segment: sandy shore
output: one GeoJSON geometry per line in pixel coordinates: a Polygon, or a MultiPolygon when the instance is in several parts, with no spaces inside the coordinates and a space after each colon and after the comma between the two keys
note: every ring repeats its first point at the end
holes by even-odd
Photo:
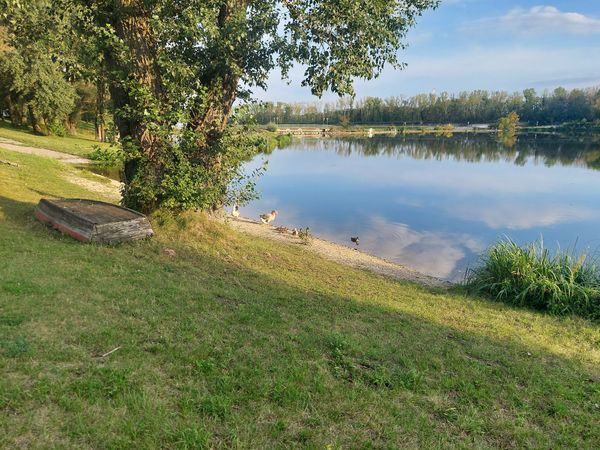
{"type": "MultiPolygon", "coordinates": [[[[311,244],[306,245],[307,249],[325,258],[344,265],[367,270],[403,281],[408,281],[435,288],[449,288],[453,283],[420,273],[412,269],[360,251],[355,249],[313,237],[311,244]]],[[[293,245],[302,245],[302,241],[289,233],[279,233],[274,226],[267,225],[245,218],[238,218],[228,217],[224,219],[236,230],[259,237],[287,243],[293,245]]]]}

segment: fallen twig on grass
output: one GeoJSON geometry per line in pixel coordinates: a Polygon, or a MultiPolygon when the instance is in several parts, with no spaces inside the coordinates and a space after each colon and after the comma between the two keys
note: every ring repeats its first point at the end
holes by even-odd
{"type": "Polygon", "coordinates": [[[115,352],[121,348],[120,346],[118,347],[117,347],[110,351],[102,355],[101,354],[101,358],[103,358],[113,353],[114,352],[115,352]]]}

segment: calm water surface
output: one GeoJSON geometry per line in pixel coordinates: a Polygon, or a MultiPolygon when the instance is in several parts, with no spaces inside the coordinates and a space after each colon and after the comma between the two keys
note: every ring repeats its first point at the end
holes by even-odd
{"type": "Polygon", "coordinates": [[[360,250],[412,267],[422,272],[449,279],[461,279],[466,269],[488,245],[507,235],[522,244],[542,237],[548,247],[574,247],[595,251],[600,245],[600,141],[588,138],[567,138],[546,135],[522,136],[511,150],[496,143],[491,136],[457,136],[450,138],[422,137],[385,137],[341,139],[297,139],[291,146],[260,157],[251,164],[256,165],[266,158],[269,162],[267,173],[257,182],[262,198],[242,208],[242,215],[256,217],[262,212],[278,209],[280,214],[275,224],[291,227],[310,227],[315,236],[351,246],[350,236],[360,236],[360,250]]]}

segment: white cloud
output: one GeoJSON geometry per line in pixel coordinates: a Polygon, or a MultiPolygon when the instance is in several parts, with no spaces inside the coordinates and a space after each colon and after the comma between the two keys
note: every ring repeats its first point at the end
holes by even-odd
{"type": "Polygon", "coordinates": [[[466,234],[454,234],[432,231],[415,231],[405,224],[392,222],[382,217],[373,217],[370,222],[368,234],[361,236],[361,248],[389,260],[400,262],[422,273],[444,278],[452,278],[458,275],[456,272],[464,258],[472,254],[481,252],[486,246],[480,241],[466,234]]]}
{"type": "Polygon", "coordinates": [[[408,64],[405,70],[401,71],[386,68],[380,78],[368,82],[358,81],[356,85],[358,96],[373,95],[395,95],[428,92],[432,90],[456,92],[462,90],[485,89],[498,90],[519,90],[529,87],[548,87],[535,83],[540,80],[573,78],[573,73],[579,74],[586,82],[566,83],[568,88],[594,84],[593,80],[600,82],[600,59],[589,56],[600,52],[600,43],[591,43],[573,48],[549,48],[541,46],[525,46],[517,43],[505,46],[471,47],[433,56],[407,55],[404,59],[408,64]]]}
{"type": "Polygon", "coordinates": [[[600,33],[600,19],[575,12],[564,12],[553,6],[536,6],[529,9],[519,8],[515,8],[511,10],[503,16],[479,20],[464,28],[464,30],[484,30],[488,33],[494,26],[500,31],[507,31],[525,34],[540,33],[561,33],[584,34],[593,34],[600,33]]]}
{"type": "MultiPolygon", "coordinates": [[[[548,87],[548,83],[539,80],[571,80],[571,82],[560,82],[567,88],[581,87],[600,83],[600,59],[589,57],[600,52],[600,42],[591,42],[574,48],[550,48],[538,45],[526,46],[521,43],[510,43],[506,45],[467,47],[427,56],[419,52],[410,50],[401,57],[408,64],[405,70],[399,71],[386,67],[379,78],[368,81],[358,80],[355,85],[358,98],[369,95],[384,96],[397,95],[410,95],[421,92],[429,92],[433,89],[452,92],[477,89],[506,90],[521,90],[529,87],[542,88],[548,87]],[[573,80],[573,73],[578,73],[580,80],[573,80]]],[[[264,100],[287,101],[313,101],[318,99],[311,96],[309,89],[300,87],[301,69],[297,67],[292,74],[293,82],[291,86],[281,81],[275,71],[270,79],[268,92],[256,90],[257,97],[264,100]]],[[[332,94],[326,94],[324,101],[335,101],[338,97],[332,94]]]]}
{"type": "Polygon", "coordinates": [[[598,218],[598,211],[593,209],[580,206],[560,204],[542,205],[531,202],[523,202],[519,203],[512,201],[505,203],[497,203],[488,207],[472,206],[467,204],[455,205],[447,209],[449,213],[463,220],[475,220],[483,222],[489,227],[494,229],[525,230],[564,223],[585,221],[598,218]]]}

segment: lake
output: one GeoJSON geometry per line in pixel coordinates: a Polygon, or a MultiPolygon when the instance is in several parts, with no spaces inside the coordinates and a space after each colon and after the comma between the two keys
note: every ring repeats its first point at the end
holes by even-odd
{"type": "Polygon", "coordinates": [[[511,148],[498,144],[492,135],[457,134],[452,137],[416,136],[377,136],[370,138],[297,139],[290,146],[259,157],[249,165],[253,167],[268,159],[268,171],[256,183],[261,198],[241,208],[242,215],[257,218],[260,213],[276,208],[280,214],[274,224],[290,227],[309,227],[315,236],[350,246],[350,236],[360,236],[359,249],[411,267],[424,273],[452,280],[462,279],[465,271],[489,245],[506,235],[521,244],[543,238],[546,246],[595,251],[600,245],[600,139],[546,135],[525,135],[511,148]]]}

